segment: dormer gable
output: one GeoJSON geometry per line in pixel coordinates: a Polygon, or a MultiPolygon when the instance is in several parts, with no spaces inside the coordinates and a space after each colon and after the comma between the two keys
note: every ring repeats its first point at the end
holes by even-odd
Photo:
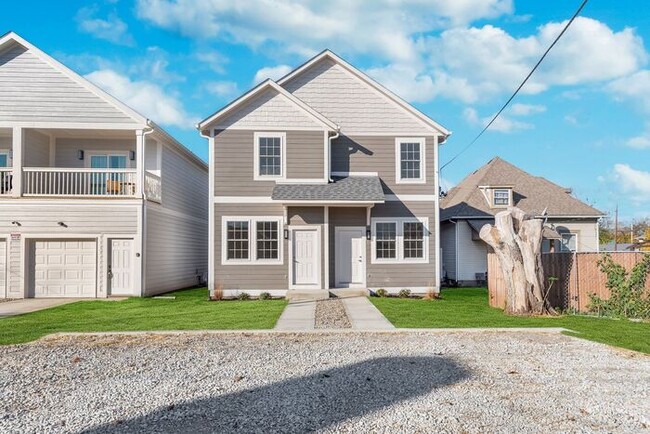
{"type": "Polygon", "coordinates": [[[489,207],[495,209],[502,208],[506,208],[511,206],[515,206],[514,200],[513,185],[482,185],[478,187],[487,202],[489,207]]]}

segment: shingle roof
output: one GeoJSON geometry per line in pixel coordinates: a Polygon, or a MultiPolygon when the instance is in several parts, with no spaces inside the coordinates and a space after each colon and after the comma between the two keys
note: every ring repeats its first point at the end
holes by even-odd
{"type": "Polygon", "coordinates": [[[513,186],[513,195],[514,205],[520,208],[527,213],[539,216],[546,208],[548,216],[574,216],[597,217],[604,215],[602,212],[582,202],[571,195],[570,191],[541,177],[534,176],[522,170],[497,156],[479,169],[466,177],[463,181],[449,191],[446,197],[441,200],[441,221],[454,217],[473,217],[494,215],[502,209],[491,208],[478,186],[513,186]]]}
{"type": "Polygon", "coordinates": [[[385,198],[380,179],[378,176],[349,176],[351,177],[340,178],[329,184],[277,184],[274,188],[272,195],[272,200],[283,201],[319,201],[323,202],[332,201],[345,201],[384,202],[385,198]]]}

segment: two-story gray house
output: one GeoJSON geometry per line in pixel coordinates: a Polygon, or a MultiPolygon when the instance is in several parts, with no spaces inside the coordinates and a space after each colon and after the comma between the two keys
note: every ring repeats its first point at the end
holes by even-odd
{"type": "Polygon", "coordinates": [[[209,142],[210,189],[209,226],[209,288],[221,288],[227,296],[242,291],[254,295],[267,291],[273,294],[290,296],[306,291],[324,297],[340,288],[357,289],[361,292],[381,288],[396,292],[405,287],[417,293],[439,286],[438,187],[438,147],[450,135],[446,129],[327,49],[278,81],[266,80],[197,125],[201,133],[209,142]]]}

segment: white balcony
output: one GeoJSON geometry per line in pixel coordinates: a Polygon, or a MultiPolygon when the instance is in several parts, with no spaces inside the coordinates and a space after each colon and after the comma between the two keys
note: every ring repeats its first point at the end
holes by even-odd
{"type": "Polygon", "coordinates": [[[119,169],[59,168],[38,168],[24,167],[23,172],[22,195],[26,197],[33,196],[72,197],[137,197],[136,191],[137,169],[119,169]]]}
{"type": "Polygon", "coordinates": [[[11,195],[12,191],[12,178],[13,176],[11,167],[0,167],[0,196],[7,195],[11,195]]]}

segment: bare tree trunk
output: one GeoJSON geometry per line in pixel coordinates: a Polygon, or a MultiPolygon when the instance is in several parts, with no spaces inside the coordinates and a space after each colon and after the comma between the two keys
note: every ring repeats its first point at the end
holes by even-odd
{"type": "Polygon", "coordinates": [[[546,301],[544,295],[544,277],[541,259],[542,230],[543,224],[542,220],[533,218],[527,215],[521,210],[511,206],[508,210],[497,213],[494,225],[484,225],[480,232],[480,237],[493,248],[498,258],[507,289],[506,306],[506,313],[520,315],[549,313],[554,311],[546,301]]]}

